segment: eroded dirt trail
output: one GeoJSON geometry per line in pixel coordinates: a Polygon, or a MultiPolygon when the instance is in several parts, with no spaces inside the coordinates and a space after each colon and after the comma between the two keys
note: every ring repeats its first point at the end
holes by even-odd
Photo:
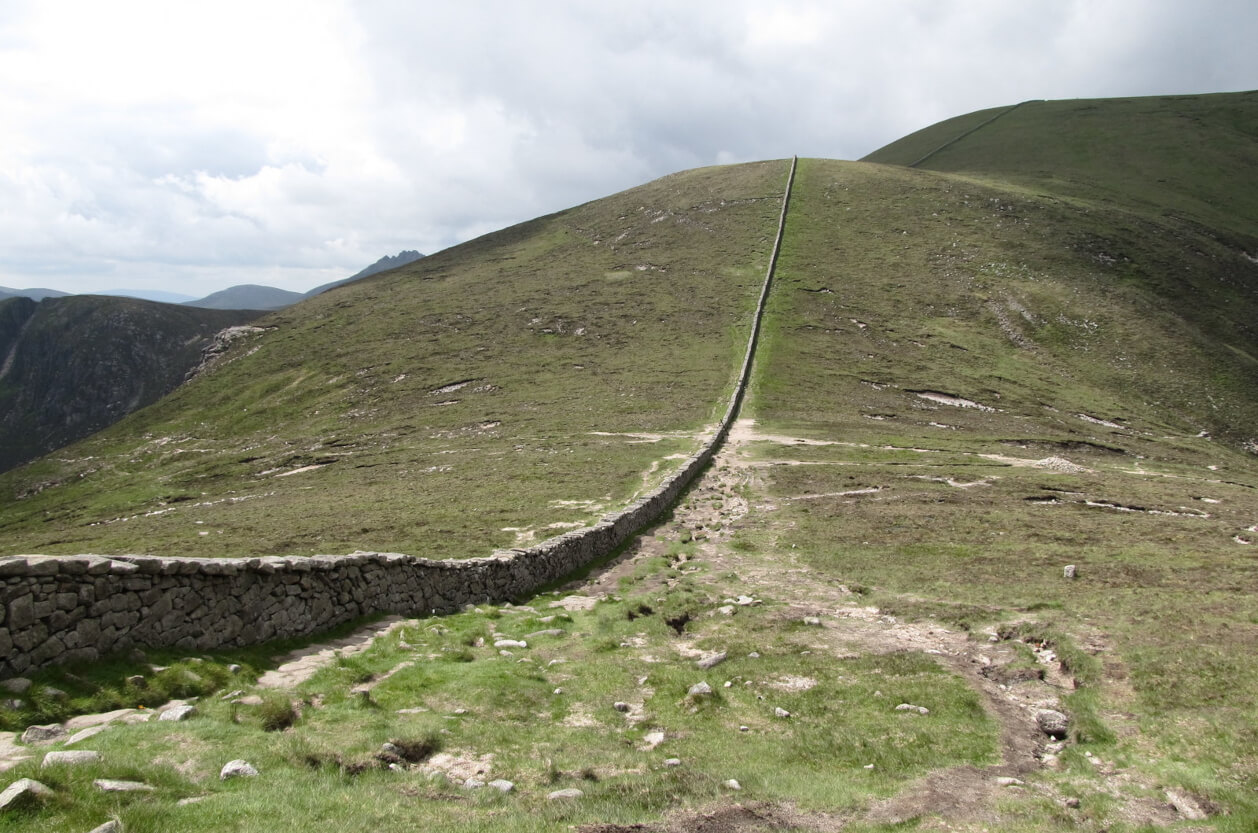
{"type": "MultiPolygon", "coordinates": [[[[785,605],[783,619],[816,623],[815,650],[826,651],[839,658],[904,651],[928,652],[981,695],[987,713],[999,725],[1001,760],[990,767],[959,767],[940,770],[910,785],[898,795],[870,807],[863,821],[894,824],[920,818],[928,825],[990,821],[990,806],[1006,791],[1050,790],[1046,786],[1029,784],[1022,778],[1046,766],[1054,766],[1063,743],[1049,738],[1037,727],[1036,712],[1059,707],[1059,697],[1074,686],[1049,652],[1039,654],[1044,679],[1013,669],[1018,650],[991,632],[969,634],[928,623],[909,623],[883,614],[833,576],[811,569],[787,550],[743,552],[728,545],[734,530],[749,514],[772,528],[776,504],[765,496],[763,486],[767,465],[790,463],[789,446],[816,444],[815,440],[757,433],[753,420],[739,419],[713,464],[675,510],[672,519],[635,541],[621,558],[590,577],[578,592],[594,596],[614,593],[621,578],[632,574],[639,560],[665,554],[673,543],[692,536],[698,543],[694,560],[706,563],[708,576],[734,576],[720,592],[766,599],[785,605]],[[783,450],[781,462],[758,452],[753,462],[749,451],[752,442],[778,444],[783,450]]],[[[842,829],[839,820],[792,813],[791,825],[805,829],[842,829]]],[[[664,829],[688,829],[676,820],[664,829]]]]}

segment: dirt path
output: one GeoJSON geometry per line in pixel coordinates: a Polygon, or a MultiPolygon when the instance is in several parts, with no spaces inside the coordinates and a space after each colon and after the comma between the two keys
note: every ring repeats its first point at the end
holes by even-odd
{"type": "MultiPolygon", "coordinates": [[[[895,824],[926,816],[953,824],[982,824],[990,820],[993,804],[1005,791],[1047,791],[1051,788],[1024,782],[1023,777],[1054,764],[1064,743],[1051,740],[1036,725],[1037,710],[1059,708],[1059,697],[1072,687],[1049,652],[1039,654],[1044,680],[1012,670],[1019,651],[991,633],[970,635],[929,623],[907,623],[883,614],[832,576],[812,570],[787,550],[747,553],[727,546],[734,527],[751,512],[771,526],[777,506],[762,495],[765,463],[762,446],[755,463],[749,459],[749,444],[769,442],[788,447],[829,442],[757,433],[753,420],[739,419],[711,467],[673,513],[672,521],[639,538],[618,561],[608,564],[573,591],[592,596],[614,593],[621,577],[632,574],[639,560],[665,553],[671,544],[689,532],[699,543],[696,558],[709,565],[709,575],[737,575],[726,590],[732,597],[742,594],[786,604],[783,620],[816,621],[818,648],[842,657],[909,650],[929,653],[981,695],[988,715],[999,725],[1001,761],[989,767],[957,767],[940,770],[908,786],[903,792],[868,809],[864,822],[895,824]]],[[[834,818],[792,813],[791,825],[800,829],[835,830],[844,824],[834,818]]],[[[675,819],[659,829],[696,829],[675,819]]]]}

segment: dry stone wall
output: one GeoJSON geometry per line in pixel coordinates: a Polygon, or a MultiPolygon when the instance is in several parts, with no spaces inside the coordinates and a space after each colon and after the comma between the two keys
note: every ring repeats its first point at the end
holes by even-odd
{"type": "Polygon", "coordinates": [[[0,680],[59,662],[88,661],[134,646],[172,646],[193,651],[243,645],[314,633],[360,617],[385,613],[416,615],[450,613],[468,604],[520,598],[606,555],[663,514],[711,460],[735,420],[745,392],[782,235],[797,161],[792,160],[776,239],[735,392],[714,436],[659,487],[593,526],[571,531],[527,548],[500,550],[485,558],[439,561],[394,553],[360,553],[338,556],[208,559],[144,556],[20,556],[0,558],[0,680]]]}

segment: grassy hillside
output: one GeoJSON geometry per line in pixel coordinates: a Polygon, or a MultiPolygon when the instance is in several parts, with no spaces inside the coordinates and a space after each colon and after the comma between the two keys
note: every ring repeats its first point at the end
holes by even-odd
{"type": "Polygon", "coordinates": [[[1209,95],[1025,102],[1015,107],[983,111],[930,126],[868,155],[863,161],[912,166],[930,170],[979,175],[1084,201],[1084,205],[1119,207],[1150,217],[1184,222],[1198,235],[1217,238],[1229,248],[1258,256],[1258,195],[1252,185],[1258,165],[1258,95],[1258,91],[1209,95]]]}
{"type": "Polygon", "coordinates": [[[339,287],[256,323],[263,329],[238,345],[214,370],[109,431],[1,479],[0,538],[7,553],[137,552],[221,556],[333,553],[370,549],[443,557],[478,555],[589,522],[657,480],[723,410],[745,341],[776,225],[788,164],[769,162],[678,174],[627,192],[481,238],[385,274],[339,287]]]}
{"type": "MultiPolygon", "coordinates": [[[[143,673],[223,678],[235,694],[204,700],[190,722],[116,727],[92,740],[104,759],[69,773],[27,761],[11,774],[47,778],[61,794],[45,808],[0,823],[89,827],[116,813],[131,831],[414,827],[468,831],[917,830],[1124,833],[1161,829],[1245,833],[1258,829],[1258,509],[1258,282],[1246,136],[1258,99],[1247,95],[1036,104],[957,119],[885,149],[878,164],[801,159],[744,417],[709,472],[655,530],[568,587],[526,601],[405,624],[359,655],[334,657],[315,677],[277,689],[253,685],[265,652],[245,652],[143,673]],[[133,777],[157,788],[115,800],[88,786],[92,777],[133,777]],[[218,768],[237,756],[259,765],[259,778],[220,782],[218,768]],[[1036,721],[1041,709],[1061,710],[1070,724],[1052,739],[1036,721]],[[1077,119],[1044,116],[1032,141],[1018,120],[1085,107],[1077,119]],[[1210,145],[1194,162],[1182,154],[1191,143],[1210,145]],[[510,793],[474,784],[507,777],[510,793]],[[915,170],[907,164],[957,137],[915,170]]],[[[772,232],[786,165],[776,162],[686,173],[500,233],[284,311],[210,375],[97,439],[0,482],[25,497],[5,508],[3,533],[29,548],[135,546],[232,554],[212,541],[255,536],[259,552],[446,546],[450,553],[481,553],[523,524],[535,531],[625,499],[712,419],[730,380],[772,232]],[[85,524],[131,505],[166,513],[97,527],[85,524]]],[[[144,695],[122,660],[85,679],[48,671],[44,682],[108,708],[144,695]]]]}

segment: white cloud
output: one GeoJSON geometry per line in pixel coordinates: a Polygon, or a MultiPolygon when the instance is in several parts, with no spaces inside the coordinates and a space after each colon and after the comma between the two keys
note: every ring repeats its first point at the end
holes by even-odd
{"type": "Polygon", "coordinates": [[[386,253],[414,247],[429,252],[488,230],[597,197],[685,167],[800,154],[852,158],[943,117],[1026,99],[1155,94],[1246,88],[1258,74],[1256,10],[1236,0],[1191,5],[1165,0],[808,2],[649,2],[617,6],[581,2],[424,4],[395,0],[278,0],[190,4],[134,0],[10,0],[0,16],[0,285],[50,285],[70,291],[144,285],[198,295],[246,281],[302,289],[351,273],[386,253]]]}

